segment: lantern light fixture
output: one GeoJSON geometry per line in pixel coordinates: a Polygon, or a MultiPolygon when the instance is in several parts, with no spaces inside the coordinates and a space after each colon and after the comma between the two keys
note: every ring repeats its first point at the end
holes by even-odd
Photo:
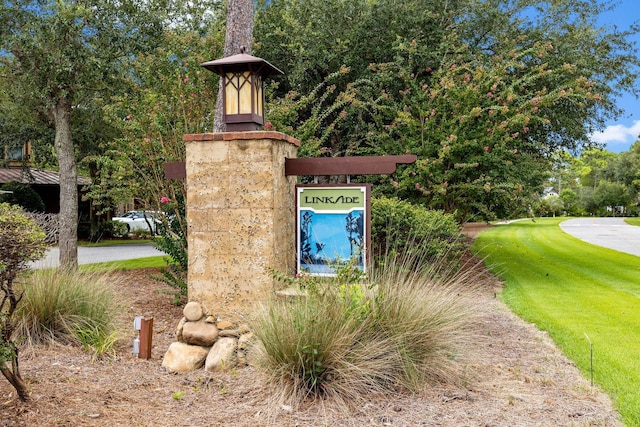
{"type": "Polygon", "coordinates": [[[273,74],[284,74],[282,71],[263,59],[245,53],[245,49],[241,47],[241,53],[220,59],[202,63],[201,66],[220,75],[222,79],[223,101],[223,120],[227,131],[251,131],[260,130],[264,124],[264,96],[263,83],[264,79],[273,74]]]}

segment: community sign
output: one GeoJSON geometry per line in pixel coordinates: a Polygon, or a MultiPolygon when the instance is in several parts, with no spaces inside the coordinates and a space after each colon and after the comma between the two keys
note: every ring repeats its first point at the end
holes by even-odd
{"type": "Polygon", "coordinates": [[[339,185],[338,186],[308,185],[297,185],[297,273],[308,273],[312,275],[332,276],[336,274],[336,270],[342,266],[350,264],[364,271],[366,267],[370,220],[370,184],[339,185]]]}

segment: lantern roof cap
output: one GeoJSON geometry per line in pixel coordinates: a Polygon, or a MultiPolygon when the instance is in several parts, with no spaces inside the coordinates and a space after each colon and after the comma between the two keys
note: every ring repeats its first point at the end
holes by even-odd
{"type": "Polygon", "coordinates": [[[210,61],[200,64],[202,67],[221,75],[227,71],[240,71],[247,70],[259,72],[264,77],[274,74],[285,74],[280,70],[265,60],[245,53],[242,48],[241,53],[216,60],[210,61]]]}

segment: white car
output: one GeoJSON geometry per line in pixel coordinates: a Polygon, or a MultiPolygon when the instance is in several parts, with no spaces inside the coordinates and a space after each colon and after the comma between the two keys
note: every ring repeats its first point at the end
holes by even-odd
{"type": "Polygon", "coordinates": [[[112,220],[124,223],[127,225],[127,234],[138,230],[152,234],[156,234],[157,226],[161,223],[158,219],[159,214],[157,212],[149,211],[139,212],[141,211],[129,211],[121,216],[112,218],[112,220]]]}

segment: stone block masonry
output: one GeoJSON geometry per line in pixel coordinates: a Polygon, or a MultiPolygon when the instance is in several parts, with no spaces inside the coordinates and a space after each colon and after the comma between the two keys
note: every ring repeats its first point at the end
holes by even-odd
{"type": "Polygon", "coordinates": [[[252,132],[239,132],[196,134],[185,135],[186,155],[188,245],[189,255],[188,284],[188,299],[200,303],[206,315],[232,317],[238,307],[249,307],[266,292],[274,289],[270,270],[293,274],[295,267],[295,178],[285,176],[285,158],[296,158],[299,141],[279,132],[256,131],[252,132]]]}

